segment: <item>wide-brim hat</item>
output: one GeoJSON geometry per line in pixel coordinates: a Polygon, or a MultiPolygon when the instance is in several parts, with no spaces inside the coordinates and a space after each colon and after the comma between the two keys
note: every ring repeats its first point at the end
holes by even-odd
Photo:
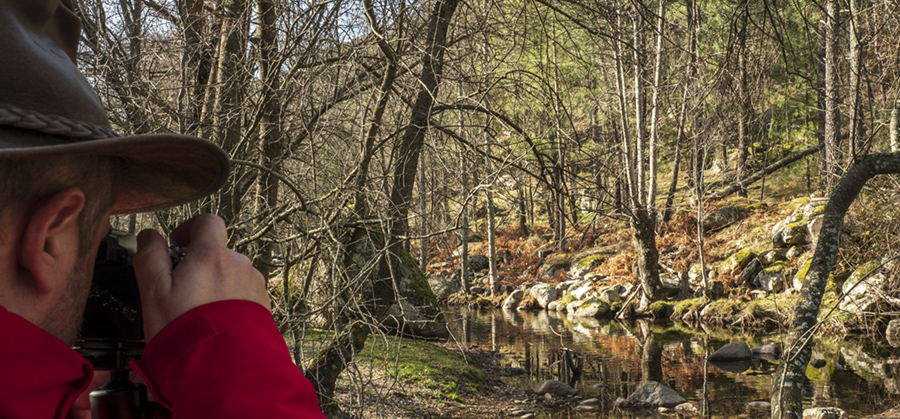
{"type": "Polygon", "coordinates": [[[193,136],[165,133],[121,137],[112,130],[100,100],[84,76],[74,64],[81,28],[81,21],[75,14],[70,0],[0,0],[0,161],[12,159],[39,159],[51,156],[104,156],[117,158],[124,163],[117,180],[118,192],[113,208],[115,214],[153,211],[196,200],[213,193],[226,182],[229,167],[227,154],[213,142],[193,136]]]}

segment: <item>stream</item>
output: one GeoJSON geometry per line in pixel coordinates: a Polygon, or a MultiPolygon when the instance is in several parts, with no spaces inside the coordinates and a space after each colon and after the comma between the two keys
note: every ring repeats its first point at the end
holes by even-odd
{"type": "MultiPolygon", "coordinates": [[[[503,378],[506,383],[523,391],[533,389],[538,382],[549,378],[566,382],[577,390],[580,398],[599,398],[599,411],[583,412],[570,408],[537,408],[532,404],[509,406],[535,410],[539,418],[580,418],[645,417],[646,413],[618,410],[613,406],[617,397],[626,397],[648,379],[658,381],[675,390],[702,412],[704,417],[731,418],[744,414],[748,402],[769,400],[773,375],[779,360],[756,360],[742,364],[717,365],[706,362],[706,356],[730,341],[742,340],[754,348],[771,342],[783,347],[787,334],[759,335],[691,327],[682,323],[664,322],[600,320],[569,317],[564,313],[541,311],[480,310],[446,307],[445,311],[453,338],[462,345],[492,350],[499,354],[498,364],[517,375],[503,378]]],[[[863,337],[845,341],[823,338],[817,341],[812,360],[825,360],[825,365],[819,368],[809,367],[805,407],[839,407],[855,418],[884,412],[900,403],[900,349],[863,337]]]]}

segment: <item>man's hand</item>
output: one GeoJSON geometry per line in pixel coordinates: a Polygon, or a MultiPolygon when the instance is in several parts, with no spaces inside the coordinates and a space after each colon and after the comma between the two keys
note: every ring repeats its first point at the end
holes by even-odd
{"type": "Polygon", "coordinates": [[[227,237],[224,221],[217,216],[205,214],[193,218],[176,228],[171,235],[172,244],[185,248],[185,257],[173,271],[167,244],[157,231],[145,230],[138,235],[138,251],[132,259],[143,305],[145,339],[149,341],[168,324],[182,314],[196,307],[212,302],[234,299],[254,301],[270,309],[270,303],[262,275],[254,269],[248,258],[227,248],[227,237]]]}

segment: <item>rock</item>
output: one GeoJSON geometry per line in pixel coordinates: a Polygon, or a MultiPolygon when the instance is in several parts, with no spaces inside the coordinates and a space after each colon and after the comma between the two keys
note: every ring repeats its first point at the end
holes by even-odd
{"type": "Polygon", "coordinates": [[[564,253],[556,253],[548,256],[544,261],[539,272],[543,276],[553,276],[557,270],[568,270],[571,265],[571,255],[564,253]]]}
{"type": "Polygon", "coordinates": [[[702,223],[704,231],[710,231],[719,229],[731,224],[744,218],[754,209],[758,208],[760,204],[752,205],[730,205],[724,206],[708,214],[702,219],[702,223]]]}
{"type": "Polygon", "coordinates": [[[754,357],[767,359],[772,358],[778,358],[781,354],[781,348],[773,343],[768,343],[768,344],[758,347],[751,349],[751,352],[754,357]]]}
{"type": "Polygon", "coordinates": [[[454,280],[450,277],[441,275],[428,277],[428,282],[433,292],[437,296],[446,296],[457,292],[460,288],[460,284],[458,280],[454,280]]]}
{"type": "Polygon", "coordinates": [[[558,307],[560,304],[559,302],[555,301],[551,302],[547,305],[547,310],[550,311],[557,311],[558,307]]]}
{"type": "Polygon", "coordinates": [[[757,257],[764,266],[768,266],[776,262],[788,260],[786,256],[787,251],[786,249],[775,249],[764,252],[757,257]]]}
{"type": "Polygon", "coordinates": [[[806,226],[808,234],[808,242],[815,246],[817,242],[820,235],[824,220],[824,216],[820,215],[807,222],[806,226]]]}
{"type": "Polygon", "coordinates": [[[792,246],[786,251],[785,255],[788,260],[794,259],[802,255],[804,251],[802,247],[798,246],[792,246]]]}
{"type": "Polygon", "coordinates": [[[750,402],[745,405],[745,412],[752,417],[764,417],[768,418],[771,414],[771,403],[767,401],[753,401],[755,402],[750,402]]]}
{"type": "Polygon", "coordinates": [[[558,293],[556,289],[552,284],[540,283],[533,286],[529,291],[530,295],[535,299],[538,305],[542,308],[546,308],[549,303],[556,300],[558,297],[558,293]]]}
{"type": "Polygon", "coordinates": [[[700,411],[692,403],[688,402],[677,405],[674,409],[675,413],[680,416],[685,417],[700,417],[700,411]]]}
{"type": "Polygon", "coordinates": [[[587,298],[593,290],[593,282],[589,281],[580,281],[570,288],[569,293],[577,300],[581,300],[587,298]]]}
{"type": "Polygon", "coordinates": [[[557,380],[544,380],[537,384],[534,389],[534,393],[537,395],[544,395],[549,394],[554,396],[563,397],[572,396],[578,393],[577,391],[567,384],[557,380]]]}
{"type": "Polygon", "coordinates": [[[827,361],[823,359],[815,359],[817,360],[813,360],[810,364],[813,368],[819,369],[827,365],[827,361]]]}
{"type": "Polygon", "coordinates": [[[738,341],[726,344],[710,355],[709,355],[707,359],[712,362],[725,362],[744,361],[752,358],[752,353],[750,347],[744,342],[738,341]]]}
{"type": "Polygon", "coordinates": [[[621,299],[620,295],[617,289],[613,287],[609,287],[601,290],[598,294],[597,298],[601,301],[608,303],[606,304],[611,304],[620,301],[621,299]]]}
{"type": "MultiPolygon", "coordinates": [[[[623,406],[636,407],[675,407],[688,401],[672,389],[655,381],[648,381],[625,399],[623,406]]],[[[620,405],[617,399],[616,406],[620,405]]]]}
{"type": "Polygon", "coordinates": [[[757,255],[750,249],[744,249],[735,253],[728,258],[724,264],[725,271],[733,276],[737,276],[739,272],[745,268],[757,255]]]}
{"type": "Polygon", "coordinates": [[[600,248],[599,249],[595,248],[586,251],[579,254],[574,257],[568,272],[570,277],[579,279],[584,277],[584,275],[591,272],[605,261],[610,254],[608,249],[600,248]]]}
{"type": "Polygon", "coordinates": [[[576,317],[595,318],[604,318],[610,312],[610,305],[604,301],[595,300],[578,308],[572,315],[576,317]]]}
{"type": "Polygon", "coordinates": [[[885,331],[886,339],[892,346],[896,347],[900,346],[900,319],[892,319],[888,324],[885,331]]]}
{"type": "MultiPolygon", "coordinates": [[[[702,283],[701,273],[701,269],[700,264],[693,264],[688,271],[688,278],[691,284],[695,284],[702,283]]],[[[709,279],[711,271],[707,265],[707,270],[706,275],[709,279]]]]}
{"type": "Polygon", "coordinates": [[[489,266],[489,259],[485,256],[477,254],[470,254],[467,259],[468,263],[468,268],[473,272],[477,272],[481,271],[488,270],[489,266]]]}
{"type": "Polygon", "coordinates": [[[757,275],[762,271],[763,267],[761,263],[758,259],[754,258],[748,264],[743,270],[739,278],[739,284],[751,284],[757,275]]]}
{"type": "Polygon", "coordinates": [[[763,269],[753,280],[753,285],[759,289],[760,289],[775,293],[782,291],[785,287],[784,265],[779,263],[763,269]]]}
{"type": "Polygon", "coordinates": [[[841,409],[836,407],[816,407],[814,408],[804,409],[803,414],[803,419],[845,419],[849,416],[841,409]]]}
{"type": "Polygon", "coordinates": [[[662,292],[670,296],[675,295],[681,292],[682,287],[682,283],[681,279],[673,275],[666,273],[660,273],[659,277],[662,287],[662,292]]]}
{"type": "Polygon", "coordinates": [[[884,273],[874,271],[880,267],[880,261],[871,261],[864,264],[854,271],[848,279],[843,283],[842,291],[845,297],[838,306],[842,310],[852,312],[865,312],[874,311],[877,307],[877,300],[876,296],[883,286],[885,279],[884,273]]]}
{"type": "Polygon", "coordinates": [[[520,289],[515,290],[507,297],[502,306],[503,309],[516,309],[524,296],[524,291],[520,289]]]}
{"type": "Polygon", "coordinates": [[[807,235],[808,233],[805,222],[800,221],[800,222],[789,223],[782,229],[782,240],[783,244],[788,246],[793,245],[802,244],[807,242],[807,235]]]}

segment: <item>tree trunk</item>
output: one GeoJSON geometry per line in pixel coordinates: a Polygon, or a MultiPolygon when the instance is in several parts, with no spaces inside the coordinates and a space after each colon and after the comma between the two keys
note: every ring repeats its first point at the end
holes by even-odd
{"type": "Polygon", "coordinates": [[[840,176],[840,132],[838,88],[839,79],[837,62],[839,53],[837,39],[837,34],[839,30],[839,9],[838,0],[826,0],[825,34],[825,127],[826,187],[829,192],[834,188],[840,176]]]}
{"type": "Polygon", "coordinates": [[[748,65],[747,52],[747,36],[749,15],[748,2],[742,2],[740,6],[742,8],[741,13],[741,24],[738,36],[738,69],[739,97],[740,103],[738,121],[738,144],[737,167],[737,180],[741,188],[738,192],[740,196],[747,196],[747,186],[742,183],[747,174],[748,168],[748,152],[751,141],[749,131],[749,125],[753,110],[750,101],[750,91],[748,85],[748,80],[747,69],[748,65]]]}
{"type": "Polygon", "coordinates": [[[651,131],[649,141],[649,160],[648,171],[649,183],[647,192],[646,205],[651,216],[655,219],[657,213],[656,208],[657,180],[657,161],[658,157],[657,146],[659,127],[659,92],[661,81],[661,74],[665,18],[665,0],[659,0],[658,6],[657,35],[655,50],[655,56],[652,101],[651,105],[652,109],[651,114],[651,131]]]}
{"type": "Polygon", "coordinates": [[[859,10],[859,0],[849,0],[849,64],[850,68],[849,81],[849,148],[848,163],[854,162],[862,151],[863,137],[865,130],[862,124],[861,109],[860,103],[861,99],[861,82],[860,73],[862,69],[861,61],[860,30],[858,18],[859,10]]]}
{"type": "Polygon", "coordinates": [[[640,280],[644,293],[650,300],[655,301],[663,298],[658,268],[658,251],[656,245],[655,217],[651,216],[642,206],[634,210],[631,218],[632,242],[634,248],[637,253],[637,261],[636,265],[638,270],[635,274],[640,280]]]}
{"type": "MultiPolygon", "coordinates": [[[[241,111],[243,107],[241,101],[245,70],[242,66],[246,45],[248,27],[246,22],[247,6],[243,1],[235,0],[223,1],[219,44],[216,85],[212,111],[214,139],[225,151],[234,155],[240,139],[242,124],[241,111]]],[[[237,181],[243,169],[238,168],[231,173],[230,189],[221,191],[218,213],[228,225],[233,225],[241,210],[241,199],[245,186],[237,181]]]]}
{"type": "Polygon", "coordinates": [[[693,74],[697,56],[696,52],[697,50],[697,31],[699,26],[696,21],[697,9],[697,5],[695,0],[687,0],[686,11],[686,16],[688,31],[689,62],[686,68],[684,84],[678,119],[677,132],[675,142],[675,152],[671,179],[662,218],[662,222],[669,222],[673,211],[674,199],[677,188],[678,180],[682,157],[682,151],[685,138],[685,125],[687,117],[687,106],[690,88],[693,80],[693,74]]]}
{"type": "MultiPolygon", "coordinates": [[[[498,296],[500,287],[499,274],[497,266],[496,236],[495,213],[493,198],[493,184],[486,191],[486,199],[488,223],[488,245],[489,275],[490,292],[492,297],[498,296]]],[[[490,168],[491,145],[488,143],[486,149],[486,166],[490,168]]]]}
{"type": "Polygon", "coordinates": [[[887,154],[873,154],[862,157],[850,167],[831,193],[824,211],[824,220],[820,236],[800,294],[800,299],[795,306],[790,329],[790,344],[784,352],[780,366],[776,373],[772,391],[772,419],[798,419],[802,417],[803,389],[807,366],[813,349],[813,337],[816,333],[821,302],[831,270],[839,250],[839,243],[845,214],[867,181],[876,175],[900,173],[900,152],[887,154]]]}
{"type": "MultiPolygon", "coordinates": [[[[273,0],[257,0],[257,13],[258,18],[257,37],[260,41],[259,50],[259,70],[262,87],[261,99],[263,103],[259,125],[259,150],[261,150],[258,163],[263,167],[269,168],[276,172],[280,171],[282,149],[283,150],[280,113],[282,100],[280,96],[281,86],[281,73],[278,69],[277,56],[278,51],[275,4],[273,0]]],[[[279,182],[269,171],[260,171],[256,181],[256,216],[264,220],[269,220],[279,201],[279,182]]],[[[274,241],[265,241],[254,263],[265,279],[269,277],[274,241]]]]}

